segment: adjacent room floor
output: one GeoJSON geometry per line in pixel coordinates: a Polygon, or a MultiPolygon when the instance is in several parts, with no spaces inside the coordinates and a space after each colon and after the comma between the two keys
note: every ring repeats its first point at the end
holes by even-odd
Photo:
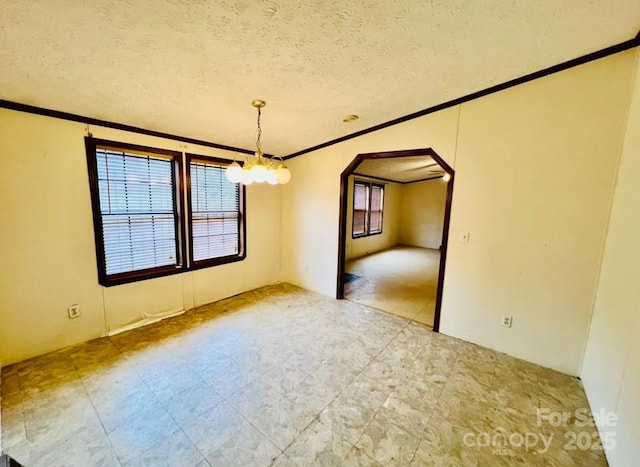
{"type": "Polygon", "coordinates": [[[190,466],[491,465],[605,466],[602,451],[565,450],[568,434],[581,432],[572,417],[567,426],[553,426],[536,416],[538,409],[571,413],[588,406],[579,380],[478,346],[432,332],[423,325],[347,301],[338,301],[285,284],[266,287],[206,306],[144,328],[90,342],[4,368],[2,382],[2,419],[3,449],[26,466],[119,466],[162,465],[190,466]]]}
{"type": "Polygon", "coordinates": [[[345,268],[350,280],[345,284],[345,298],[381,310],[428,325],[433,328],[436,293],[438,278],[440,254],[439,250],[405,246],[396,246],[394,248],[351,260],[346,263],[345,268]]]}

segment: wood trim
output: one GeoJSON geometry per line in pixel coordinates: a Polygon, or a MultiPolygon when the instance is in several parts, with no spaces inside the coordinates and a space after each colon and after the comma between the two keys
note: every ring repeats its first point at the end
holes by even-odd
{"type": "Polygon", "coordinates": [[[402,184],[406,183],[407,182],[402,182],[390,179],[379,177],[354,172],[352,175],[356,176],[384,182],[402,184]]]}
{"type": "MultiPolygon", "coordinates": [[[[422,179],[415,180],[409,181],[401,181],[379,177],[364,174],[355,172],[352,175],[360,177],[363,177],[381,181],[395,183],[404,185],[422,181],[432,180],[433,179],[442,178],[443,175],[439,175],[422,179]]],[[[435,160],[432,164],[429,164],[423,167],[425,168],[432,167],[439,165],[435,160]]],[[[399,157],[403,157],[405,156],[397,156],[391,155],[386,158],[399,157]]],[[[386,154],[391,154],[389,153],[383,153],[386,154]]],[[[406,156],[407,157],[411,156],[406,156]]]]}
{"type": "Polygon", "coordinates": [[[1,454],[0,457],[0,467],[22,467],[24,466],[7,454],[1,454]]]}
{"type": "MultiPolygon", "coordinates": [[[[121,123],[115,122],[64,112],[0,99],[0,108],[39,115],[54,118],[114,129],[167,139],[228,151],[251,155],[255,154],[255,150],[249,150],[198,139],[152,130],[121,123]]],[[[265,154],[266,157],[273,158],[274,156],[269,154],[265,154]]]]}
{"type": "Polygon", "coordinates": [[[176,236],[176,245],[180,268],[180,273],[188,270],[189,266],[186,255],[187,233],[185,223],[183,220],[186,213],[186,203],[184,185],[185,181],[183,175],[184,174],[183,167],[183,154],[179,152],[179,156],[176,159],[174,167],[175,172],[174,176],[177,193],[175,197],[175,207],[177,215],[176,236]]]}
{"type": "Polygon", "coordinates": [[[384,212],[384,205],[386,201],[386,190],[384,185],[378,183],[370,182],[370,189],[369,212],[369,219],[368,223],[369,231],[368,236],[379,235],[383,234],[384,226],[384,221],[385,217],[384,212]],[[372,207],[373,193],[373,188],[376,187],[380,189],[382,193],[382,207],[380,211],[380,231],[371,233],[371,216],[373,211],[372,207]]]}
{"type": "MultiPolygon", "coordinates": [[[[602,58],[640,46],[640,30],[634,38],[620,43],[585,55],[523,76],[428,108],[385,122],[296,152],[281,158],[287,160],[296,157],[388,127],[479,98],[499,91],[602,58]]],[[[255,151],[158,131],[66,112],[0,99],[0,108],[23,112],[71,121],[152,136],[229,151],[253,155],[255,151]]],[[[263,155],[270,158],[277,156],[270,154],[263,155]]]]}
{"type": "Polygon", "coordinates": [[[450,225],[451,209],[453,197],[453,190],[455,177],[455,173],[447,171],[451,177],[447,184],[447,189],[445,205],[445,212],[444,216],[443,229],[440,258],[439,270],[434,317],[433,330],[439,332],[441,313],[444,280],[446,267],[446,260],[448,245],[449,229],[450,225]]]}
{"type": "Polygon", "coordinates": [[[193,248],[192,235],[187,235],[186,229],[187,223],[191,224],[192,216],[191,207],[191,193],[190,160],[199,160],[228,166],[232,161],[220,158],[184,153],[184,162],[183,154],[179,152],[93,138],[85,136],[85,143],[94,229],[94,237],[99,283],[106,287],[160,277],[245,260],[247,248],[246,187],[242,186],[240,192],[241,214],[239,219],[240,227],[240,254],[221,258],[215,258],[194,263],[192,256],[193,248]],[[117,274],[107,275],[104,249],[97,169],[96,150],[97,146],[127,151],[152,156],[156,155],[165,156],[172,159],[175,185],[174,207],[176,214],[176,244],[177,264],[117,274]],[[187,258],[187,244],[189,248],[189,258],[187,258]],[[184,184],[187,188],[187,195],[185,195],[184,184]],[[183,162],[186,164],[183,172],[183,162]]]}
{"type": "Polygon", "coordinates": [[[367,159],[385,159],[407,157],[426,156],[430,156],[437,155],[432,148],[419,148],[415,149],[401,150],[395,151],[391,151],[368,153],[363,153],[358,155],[363,157],[358,164],[367,159]]]}
{"type": "Polygon", "coordinates": [[[368,202],[369,208],[367,211],[367,220],[366,225],[369,231],[362,234],[354,234],[353,229],[353,223],[352,226],[351,237],[353,240],[363,238],[379,235],[383,234],[384,208],[384,204],[386,199],[385,188],[384,184],[373,182],[375,181],[353,179],[353,197],[351,213],[352,211],[352,220],[355,207],[355,185],[358,183],[369,186],[369,197],[368,202]],[[382,195],[383,205],[381,213],[381,226],[380,231],[370,232],[371,220],[371,202],[373,190],[371,189],[375,186],[382,190],[382,195]]]}
{"type": "Polygon", "coordinates": [[[346,256],[346,238],[347,222],[348,200],[349,177],[354,169],[360,163],[357,156],[342,173],[340,179],[339,233],[338,244],[338,261],[336,285],[336,299],[344,299],[344,288],[345,284],[344,279],[346,256]]]}
{"type": "Polygon", "coordinates": [[[355,217],[356,195],[357,185],[364,186],[367,194],[367,204],[371,203],[370,202],[370,194],[371,182],[364,180],[357,180],[354,178],[353,180],[349,179],[349,186],[353,185],[353,191],[351,199],[351,214],[352,222],[351,237],[352,239],[363,238],[369,236],[367,232],[367,225],[370,220],[369,212],[365,207],[365,219],[363,229],[363,233],[356,234],[354,231],[355,229],[355,217]]]}
{"type": "Polygon", "coordinates": [[[593,61],[640,46],[640,31],[635,38],[617,44],[582,56],[502,83],[455,99],[450,100],[398,118],[319,144],[296,152],[286,156],[282,159],[287,160],[330,146],[370,133],[436,112],[451,107],[531,81],[593,61]]]}
{"type": "Polygon", "coordinates": [[[405,184],[409,184],[427,181],[433,180],[437,180],[443,178],[444,175],[438,175],[438,176],[422,179],[417,180],[408,182],[405,182],[405,184]]]}
{"type": "MultiPolygon", "coordinates": [[[[239,254],[202,260],[196,262],[193,257],[193,233],[190,234],[188,239],[189,249],[189,270],[194,270],[206,268],[234,262],[243,261],[246,257],[246,187],[241,185],[239,191],[240,216],[238,220],[239,234],[239,254]]],[[[191,232],[192,228],[193,213],[192,208],[191,173],[190,166],[191,161],[197,161],[214,163],[218,165],[230,165],[232,161],[219,158],[186,153],[185,156],[187,193],[188,201],[185,222],[188,223],[191,232]]]]}
{"type": "Polygon", "coordinates": [[[143,270],[111,275],[106,278],[104,282],[100,282],[101,286],[108,287],[120,285],[152,279],[178,274],[186,272],[187,268],[172,266],[163,266],[165,267],[152,268],[143,270]]]}
{"type": "Polygon", "coordinates": [[[105,281],[105,259],[102,228],[102,223],[100,217],[100,206],[96,154],[96,140],[90,137],[84,137],[85,145],[89,181],[94,235],[94,242],[96,255],[98,282],[103,285],[105,281]]]}
{"type": "Polygon", "coordinates": [[[86,136],[85,141],[89,139],[94,142],[94,147],[99,146],[104,149],[112,150],[118,152],[125,150],[128,152],[142,156],[146,156],[153,155],[153,156],[162,155],[169,156],[166,158],[173,158],[180,154],[178,151],[149,147],[136,144],[126,143],[122,143],[110,140],[101,139],[90,136],[86,136]]]}
{"type": "Polygon", "coordinates": [[[445,274],[448,239],[453,193],[453,187],[455,172],[432,148],[417,149],[374,153],[358,154],[341,174],[340,179],[340,195],[339,218],[338,259],[336,285],[336,299],[344,299],[344,289],[345,285],[344,278],[346,258],[346,247],[349,177],[354,174],[355,170],[362,161],[370,159],[424,156],[431,156],[451,177],[448,182],[443,227],[443,236],[441,248],[437,292],[433,328],[434,332],[439,332],[443,287],[445,274]]]}
{"type": "MultiPolygon", "coordinates": [[[[85,144],[94,229],[94,240],[96,253],[98,280],[99,284],[107,287],[180,273],[186,271],[184,253],[184,237],[180,213],[180,208],[184,209],[184,201],[181,193],[176,193],[174,199],[176,238],[176,265],[170,265],[110,275],[106,275],[106,261],[104,249],[103,230],[100,205],[96,150],[98,146],[105,146],[116,150],[141,152],[153,157],[157,149],[142,146],[99,139],[87,136],[85,140],[85,144]]],[[[177,152],[158,149],[157,153],[164,156],[171,156],[173,163],[175,190],[181,190],[180,180],[181,176],[181,153],[177,152]]]]}

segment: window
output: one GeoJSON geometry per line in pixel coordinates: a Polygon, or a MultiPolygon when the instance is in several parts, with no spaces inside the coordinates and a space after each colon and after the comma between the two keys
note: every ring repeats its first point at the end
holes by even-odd
{"type": "Polygon", "coordinates": [[[382,233],[383,212],[384,198],[384,185],[362,181],[354,181],[353,213],[352,238],[360,237],[382,233]]]}
{"type": "Polygon", "coordinates": [[[189,156],[189,164],[190,196],[189,200],[190,228],[191,233],[190,240],[191,263],[196,267],[201,267],[244,258],[243,249],[244,239],[242,235],[243,230],[244,191],[239,185],[228,181],[225,173],[226,165],[230,162],[212,159],[203,159],[189,156]]]}
{"type": "Polygon", "coordinates": [[[182,272],[190,269],[244,259],[244,192],[239,185],[227,182],[224,172],[226,161],[216,161],[200,156],[184,156],[180,153],[95,139],[88,137],[86,141],[89,178],[91,192],[99,282],[103,285],[109,286],[182,272]],[[184,184],[182,166],[184,157],[188,160],[187,175],[192,183],[184,184]],[[186,185],[189,203],[187,220],[183,190],[186,185]],[[187,242],[190,246],[187,258],[187,242]]]}
{"type": "Polygon", "coordinates": [[[369,185],[364,183],[356,182],[354,184],[353,220],[353,236],[359,236],[366,235],[368,228],[367,222],[368,218],[367,211],[368,213],[369,193],[369,185]]]}

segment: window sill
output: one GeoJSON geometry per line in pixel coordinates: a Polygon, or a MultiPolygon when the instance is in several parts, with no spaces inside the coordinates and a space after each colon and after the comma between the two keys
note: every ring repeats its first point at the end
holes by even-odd
{"type": "Polygon", "coordinates": [[[352,239],[358,239],[382,234],[382,231],[378,231],[380,232],[375,232],[367,234],[352,235],[352,239]]]}

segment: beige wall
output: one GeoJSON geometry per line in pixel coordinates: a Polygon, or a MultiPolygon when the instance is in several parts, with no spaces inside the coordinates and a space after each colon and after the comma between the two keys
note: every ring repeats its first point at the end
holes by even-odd
{"type": "Polygon", "coordinates": [[[400,218],[400,243],[404,245],[435,249],[439,249],[441,245],[445,210],[447,185],[441,178],[428,181],[406,184],[402,186],[402,204],[400,218]]]}
{"type": "Polygon", "coordinates": [[[593,317],[581,375],[593,412],[603,410],[616,413],[619,418],[616,426],[599,426],[603,439],[606,431],[614,433],[617,446],[606,453],[611,466],[636,466],[640,457],[640,407],[638,398],[640,394],[640,165],[640,65],[636,73],[635,91],[631,105],[615,193],[593,317]]]}
{"type": "MultiPolygon", "coordinates": [[[[0,212],[3,216],[0,231],[0,318],[0,350],[4,365],[100,336],[140,317],[142,313],[155,314],[190,308],[279,280],[280,242],[280,187],[250,186],[247,190],[248,245],[246,261],[104,289],[98,283],[91,209],[84,143],[84,125],[76,123],[0,109],[0,212]],[[74,320],[67,319],[67,306],[78,303],[82,317],[74,320]]],[[[94,137],[175,150],[178,145],[173,141],[98,127],[91,127],[94,137]]],[[[187,151],[231,159],[231,153],[189,145],[187,151]]]]}
{"type": "MultiPolygon", "coordinates": [[[[0,214],[0,357],[3,365],[89,339],[136,319],[144,312],[153,314],[186,309],[284,278],[289,282],[329,295],[335,295],[340,174],[357,153],[433,147],[456,171],[450,238],[441,325],[441,331],[571,374],[581,374],[592,408],[616,412],[621,419],[614,428],[617,447],[607,453],[612,466],[632,466],[640,455],[636,441],[640,436],[638,397],[640,390],[640,301],[638,200],[640,196],[640,80],[636,51],[629,51],[341,143],[289,161],[294,180],[284,188],[248,187],[248,259],[243,262],[106,289],[98,285],[82,125],[0,109],[0,214]],[[82,318],[68,321],[66,307],[79,302],[82,318]],[[511,330],[498,326],[502,313],[515,316],[511,330]],[[461,231],[471,232],[468,245],[457,241],[461,231]],[[635,92],[626,121],[635,74],[635,92]]],[[[96,137],[171,149],[178,147],[173,141],[96,127],[92,129],[96,137]]],[[[229,153],[190,146],[188,151],[232,158],[229,153]]]]}
{"type": "Polygon", "coordinates": [[[627,51],[473,101],[347,141],[289,161],[294,180],[283,189],[283,280],[329,295],[334,295],[337,257],[340,172],[359,153],[431,147],[456,170],[448,259],[443,298],[441,331],[573,375],[578,375],[593,305],[610,204],[634,68],[634,51],[627,51]],[[513,315],[513,327],[509,329],[500,326],[501,314],[513,315]],[[461,231],[471,232],[468,245],[457,241],[461,231]],[[308,202],[315,204],[313,211],[306,208],[308,202]]]}
{"type": "MultiPolygon", "coordinates": [[[[353,175],[349,179],[347,215],[346,246],[346,259],[348,260],[390,248],[399,244],[429,248],[439,248],[441,243],[446,196],[446,184],[440,180],[403,184],[385,182],[384,214],[383,219],[383,234],[375,235],[356,239],[352,238],[353,196],[353,175]]],[[[357,177],[362,180],[367,177],[357,177]]]]}
{"type": "MultiPolygon", "coordinates": [[[[381,234],[358,238],[352,238],[353,204],[353,197],[354,177],[350,175],[349,180],[348,202],[347,209],[346,254],[347,260],[359,257],[390,248],[398,244],[399,239],[400,213],[400,208],[402,192],[402,184],[384,182],[383,230],[381,234]]],[[[366,180],[366,177],[358,177],[359,180],[366,180]]]]}
{"type": "Polygon", "coordinates": [[[461,111],[451,228],[441,325],[444,332],[574,375],[578,374],[593,306],[612,193],[633,73],[633,52],[626,52],[464,104],[461,111]],[[513,328],[500,327],[501,314],[513,315],[513,328]],[[470,232],[470,242],[466,244],[458,241],[460,231],[470,232]]]}
{"type": "Polygon", "coordinates": [[[443,154],[449,154],[453,160],[458,112],[458,108],[451,108],[441,112],[395,126],[392,132],[376,132],[287,161],[293,176],[291,182],[283,188],[282,205],[282,276],[284,280],[326,295],[335,296],[337,263],[340,174],[358,153],[392,150],[405,147],[410,148],[424,147],[426,139],[443,154]],[[305,208],[309,205],[313,206],[313,210],[305,208]]]}

